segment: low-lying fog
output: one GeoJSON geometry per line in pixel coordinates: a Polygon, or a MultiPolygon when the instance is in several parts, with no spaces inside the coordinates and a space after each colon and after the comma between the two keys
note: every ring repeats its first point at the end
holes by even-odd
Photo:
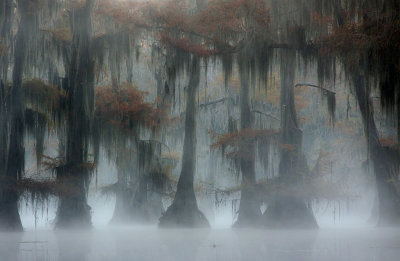
{"type": "Polygon", "coordinates": [[[154,227],[119,227],[117,228],[105,228],[82,232],[70,232],[46,230],[36,231],[28,231],[22,234],[0,234],[0,251],[1,260],[95,260],[176,260],[180,261],[193,260],[315,260],[321,261],[334,260],[397,260],[400,255],[400,229],[386,228],[359,228],[321,229],[317,231],[294,231],[231,229],[179,230],[170,229],[165,230],[154,227]]]}
{"type": "Polygon", "coordinates": [[[116,227],[107,225],[112,213],[114,202],[111,198],[104,203],[104,199],[97,201],[92,199],[93,219],[94,228],[89,231],[54,231],[51,226],[51,221],[55,214],[55,209],[51,207],[43,213],[37,213],[36,227],[29,208],[22,211],[22,218],[25,228],[25,233],[0,233],[0,260],[20,260],[33,261],[52,260],[79,261],[84,260],[91,261],[114,260],[155,260],[159,261],[176,260],[180,261],[193,260],[296,260],[316,260],[320,261],[337,260],[361,261],[372,260],[399,260],[400,252],[400,228],[376,228],[362,219],[343,210],[341,218],[333,219],[333,211],[330,207],[316,216],[321,228],[315,231],[287,230],[270,230],[234,229],[230,228],[232,221],[228,209],[221,209],[216,215],[211,229],[159,229],[155,226],[126,226],[116,227]]]}

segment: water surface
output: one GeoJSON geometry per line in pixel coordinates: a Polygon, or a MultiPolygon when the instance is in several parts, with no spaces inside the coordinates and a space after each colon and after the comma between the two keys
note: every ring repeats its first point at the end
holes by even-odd
{"type": "Polygon", "coordinates": [[[162,261],[175,260],[180,261],[193,260],[227,260],[231,261],[240,260],[309,260],[328,261],[347,260],[352,261],[381,260],[400,260],[400,228],[357,228],[323,229],[316,231],[284,231],[280,230],[228,229],[195,230],[183,229],[160,230],[155,227],[115,227],[111,228],[94,229],[90,231],[76,231],[72,232],[47,230],[36,231],[32,230],[21,233],[0,233],[0,260],[21,260],[28,261],[61,260],[92,261],[111,260],[153,260],[162,261]]]}

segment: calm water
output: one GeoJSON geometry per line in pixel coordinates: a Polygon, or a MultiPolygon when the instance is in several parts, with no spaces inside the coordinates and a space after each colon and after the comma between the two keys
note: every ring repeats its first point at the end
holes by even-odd
{"type": "Polygon", "coordinates": [[[231,261],[240,260],[309,260],[328,261],[349,260],[353,261],[360,260],[364,261],[369,260],[400,260],[400,228],[359,228],[337,229],[323,229],[314,232],[308,231],[237,230],[227,229],[199,230],[159,230],[154,227],[131,227],[127,228],[106,228],[83,232],[48,231],[27,231],[20,234],[12,233],[0,233],[0,260],[4,261],[23,260],[31,261],[60,260],[76,261],[91,260],[95,261],[110,260],[176,260],[180,261],[193,260],[227,260],[231,261]]]}

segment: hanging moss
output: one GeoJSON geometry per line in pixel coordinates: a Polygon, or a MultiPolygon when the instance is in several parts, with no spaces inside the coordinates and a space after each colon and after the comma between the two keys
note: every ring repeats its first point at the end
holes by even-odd
{"type": "Polygon", "coordinates": [[[30,134],[35,140],[35,151],[37,162],[37,166],[39,167],[40,165],[43,152],[44,148],[44,139],[48,124],[48,121],[47,116],[39,112],[31,110],[32,109],[28,109],[26,110],[25,111],[25,126],[27,130],[28,134],[30,134]]]}
{"type": "Polygon", "coordinates": [[[51,116],[56,115],[61,112],[62,108],[60,106],[63,102],[62,100],[66,98],[65,92],[56,86],[51,85],[46,83],[42,80],[38,79],[34,79],[30,80],[24,80],[22,87],[24,91],[26,102],[36,109],[39,109],[44,112],[49,112],[51,116]]]}

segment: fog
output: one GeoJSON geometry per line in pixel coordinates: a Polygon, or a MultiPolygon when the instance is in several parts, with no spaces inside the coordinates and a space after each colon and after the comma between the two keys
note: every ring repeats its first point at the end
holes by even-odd
{"type": "Polygon", "coordinates": [[[400,252],[400,5],[394,0],[131,0],[0,0],[0,260],[157,260],[398,260],[400,252]]]}
{"type": "Polygon", "coordinates": [[[175,260],[179,261],[194,260],[289,260],[316,260],[320,261],[337,260],[397,260],[400,253],[400,230],[396,228],[390,228],[380,229],[368,227],[360,228],[350,228],[322,229],[318,231],[286,230],[256,230],[246,229],[242,230],[222,229],[176,229],[160,230],[155,227],[119,227],[117,228],[103,228],[85,232],[40,230],[36,231],[29,230],[24,233],[1,233],[0,238],[0,255],[3,260],[28,260],[32,261],[47,260],[85,260],[89,261],[106,260],[175,260]]]}
{"type": "Polygon", "coordinates": [[[318,261],[339,260],[397,260],[400,253],[400,229],[395,227],[378,228],[367,222],[364,212],[369,213],[371,205],[370,199],[367,195],[352,203],[352,207],[349,211],[344,207],[340,217],[333,218],[334,208],[330,203],[319,203],[325,207],[315,213],[320,229],[316,230],[307,230],[231,229],[234,222],[230,207],[219,207],[214,217],[210,219],[211,229],[160,229],[156,226],[133,225],[127,226],[113,226],[109,224],[115,205],[115,197],[111,196],[106,199],[98,193],[91,193],[88,200],[92,208],[92,220],[93,226],[92,230],[76,231],[53,230],[53,221],[56,214],[56,201],[48,203],[48,211],[37,216],[36,225],[30,203],[26,204],[27,208],[21,211],[21,218],[25,229],[24,233],[0,233],[0,252],[1,260],[24,260],[28,261],[57,260],[95,261],[100,260],[151,260],[164,261],[173,260],[177,261],[194,260],[284,260],[314,260],[318,261]],[[361,210],[366,205],[367,209],[361,210]]]}

